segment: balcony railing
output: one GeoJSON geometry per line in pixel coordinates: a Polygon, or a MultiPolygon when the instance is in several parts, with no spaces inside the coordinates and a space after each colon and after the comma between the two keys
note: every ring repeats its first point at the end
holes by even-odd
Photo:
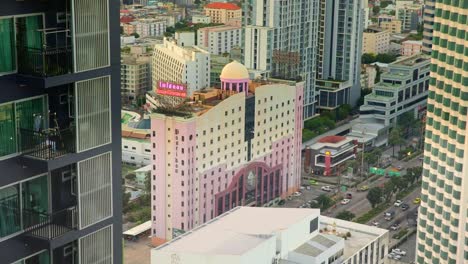
{"type": "Polygon", "coordinates": [[[62,130],[50,129],[41,132],[25,129],[20,129],[20,143],[22,154],[45,160],[51,160],[70,153],[74,153],[76,149],[75,146],[75,142],[74,131],[70,128],[62,130]]]}
{"type": "Polygon", "coordinates": [[[71,46],[67,47],[45,47],[37,49],[36,48],[18,47],[18,73],[21,74],[46,77],[56,76],[71,73],[72,71],[72,51],[71,46]]]}
{"type": "Polygon", "coordinates": [[[23,209],[23,221],[25,228],[24,230],[26,234],[43,239],[47,240],[51,240],[61,236],[70,231],[77,229],[78,212],[76,206],[74,206],[50,214],[37,212],[32,210],[27,210],[23,209]]]}

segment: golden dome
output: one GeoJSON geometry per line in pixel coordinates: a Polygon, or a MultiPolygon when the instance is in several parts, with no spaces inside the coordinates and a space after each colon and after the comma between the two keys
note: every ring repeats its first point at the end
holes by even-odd
{"type": "Polygon", "coordinates": [[[222,71],[220,77],[220,78],[227,79],[249,79],[249,74],[247,68],[242,64],[236,61],[233,61],[225,66],[222,71]]]}

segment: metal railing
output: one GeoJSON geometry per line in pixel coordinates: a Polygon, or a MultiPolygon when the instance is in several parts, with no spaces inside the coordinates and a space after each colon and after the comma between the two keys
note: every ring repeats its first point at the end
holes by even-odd
{"type": "Polygon", "coordinates": [[[32,210],[23,209],[23,223],[25,227],[24,230],[26,234],[43,239],[50,240],[57,238],[72,230],[77,229],[78,213],[76,206],[74,206],[50,214],[44,213],[39,212],[32,210]]]}
{"type": "Polygon", "coordinates": [[[40,48],[20,47],[17,48],[18,52],[18,73],[21,74],[45,77],[67,74],[72,72],[72,49],[70,45],[65,47],[44,47],[40,48]]]}
{"type": "Polygon", "coordinates": [[[26,155],[45,160],[49,160],[54,159],[69,153],[74,153],[76,149],[75,142],[74,131],[70,128],[62,130],[49,129],[41,132],[25,129],[20,129],[20,142],[21,152],[26,155]]]}

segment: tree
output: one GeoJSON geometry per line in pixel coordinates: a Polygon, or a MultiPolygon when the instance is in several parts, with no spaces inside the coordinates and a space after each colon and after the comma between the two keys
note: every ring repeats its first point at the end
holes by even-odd
{"type": "Polygon", "coordinates": [[[364,100],[365,96],[371,93],[372,93],[372,89],[368,88],[364,89],[361,90],[361,95],[357,103],[357,108],[360,108],[358,107],[364,104],[364,100]]]}
{"type": "Polygon", "coordinates": [[[384,185],[382,191],[382,195],[384,200],[386,201],[390,201],[390,200],[393,195],[395,191],[395,186],[393,182],[391,181],[387,181],[384,185]]]}
{"type": "Polygon", "coordinates": [[[375,62],[376,62],[376,55],[371,53],[364,53],[361,58],[361,63],[364,64],[371,64],[375,62]]]}
{"type": "Polygon", "coordinates": [[[138,38],[141,36],[139,34],[135,32],[136,33],[132,33],[131,36],[135,36],[133,37],[138,38]]]}
{"type": "Polygon", "coordinates": [[[397,121],[397,125],[400,127],[404,128],[404,131],[403,136],[405,136],[405,137],[410,135],[415,126],[415,119],[413,111],[407,111],[398,117],[397,121]]]}
{"type": "Polygon", "coordinates": [[[381,63],[390,63],[396,61],[396,55],[384,53],[380,54],[379,53],[376,57],[376,61],[377,61],[381,63]]]}
{"type": "Polygon", "coordinates": [[[391,131],[388,138],[388,142],[393,148],[393,158],[395,155],[395,145],[401,145],[404,141],[404,139],[402,137],[401,129],[397,126],[398,127],[394,127],[391,131]]]}
{"type": "Polygon", "coordinates": [[[382,8],[386,8],[388,5],[392,4],[392,1],[381,1],[380,4],[381,9],[382,8]]]}
{"type": "Polygon", "coordinates": [[[333,200],[331,198],[324,194],[322,194],[316,199],[319,206],[322,211],[326,210],[327,209],[333,204],[333,200]]]}
{"type": "Polygon", "coordinates": [[[200,6],[201,2],[200,0],[195,0],[194,3],[194,4],[198,6],[199,4],[200,6]]]}
{"type": "Polygon", "coordinates": [[[382,71],[381,72],[380,66],[379,68],[376,64],[376,76],[374,82],[375,85],[376,83],[380,82],[380,79],[382,71]]]}
{"type": "Polygon", "coordinates": [[[374,14],[379,14],[380,12],[380,7],[378,6],[374,6],[373,9],[372,8],[374,14]]]}
{"type": "Polygon", "coordinates": [[[128,212],[129,208],[130,198],[131,197],[130,193],[125,192],[125,187],[122,186],[122,193],[123,193],[122,197],[122,201],[123,211],[124,213],[128,212]]]}
{"type": "Polygon", "coordinates": [[[423,169],[422,167],[414,167],[413,170],[415,181],[418,182],[422,175],[423,169]]]}
{"type": "Polygon", "coordinates": [[[355,217],[355,214],[349,211],[345,210],[340,212],[336,215],[337,220],[338,219],[340,219],[350,221],[355,217]]]}
{"type": "Polygon", "coordinates": [[[372,208],[376,208],[374,207],[379,204],[382,200],[382,189],[378,187],[373,187],[368,191],[367,198],[368,200],[371,204],[372,208]]]}
{"type": "Polygon", "coordinates": [[[136,177],[137,176],[133,173],[130,173],[126,175],[125,178],[126,179],[130,181],[135,181],[136,177]]]}
{"type": "Polygon", "coordinates": [[[407,181],[404,180],[404,178],[396,176],[394,178],[393,176],[390,180],[392,183],[394,187],[394,192],[403,191],[401,190],[405,189],[408,185],[407,181]]]}

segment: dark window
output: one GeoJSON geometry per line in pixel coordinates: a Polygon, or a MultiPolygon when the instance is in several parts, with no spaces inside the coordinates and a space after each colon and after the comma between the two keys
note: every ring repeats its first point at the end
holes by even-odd
{"type": "Polygon", "coordinates": [[[310,233],[311,233],[317,230],[318,228],[318,217],[310,221],[310,233]]]}

